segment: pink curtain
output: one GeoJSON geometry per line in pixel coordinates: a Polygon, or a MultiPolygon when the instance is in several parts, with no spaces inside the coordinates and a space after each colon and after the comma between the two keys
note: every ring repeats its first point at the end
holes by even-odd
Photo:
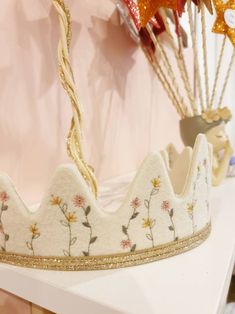
{"type": "MultiPolygon", "coordinates": [[[[120,20],[112,0],[87,1],[66,0],[71,10],[73,25],[73,35],[71,51],[72,63],[84,112],[84,143],[88,162],[94,167],[99,181],[129,172],[137,167],[149,151],[166,147],[169,141],[180,145],[178,126],[178,117],[153,73],[142,52],[130,38],[120,20]]],[[[0,21],[0,44],[1,48],[0,69],[0,143],[1,147],[0,162],[1,171],[7,172],[13,180],[23,199],[28,205],[39,202],[57,165],[68,161],[65,146],[65,140],[71,116],[68,100],[58,81],[56,55],[58,36],[58,20],[50,1],[40,0],[1,0],[0,21]]],[[[29,314],[29,304],[17,298],[7,295],[0,291],[1,313],[29,314]]]]}

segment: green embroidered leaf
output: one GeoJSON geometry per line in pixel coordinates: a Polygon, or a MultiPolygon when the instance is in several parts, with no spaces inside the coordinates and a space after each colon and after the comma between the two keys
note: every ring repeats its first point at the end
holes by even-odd
{"type": "Polygon", "coordinates": [[[77,237],[73,237],[71,240],[70,244],[73,245],[76,243],[77,239],[77,237]]]}
{"type": "Polygon", "coordinates": [[[134,219],[138,216],[139,212],[137,212],[133,213],[133,215],[131,217],[131,219],[134,219]]]}
{"type": "Polygon", "coordinates": [[[67,212],[68,208],[68,206],[65,202],[62,206],[62,209],[64,213],[67,212]]]}
{"type": "Polygon", "coordinates": [[[152,240],[152,238],[151,234],[146,234],[146,238],[149,240],[152,240]]]}
{"type": "Polygon", "coordinates": [[[91,227],[89,223],[90,222],[84,222],[82,223],[85,227],[90,228],[91,228],[91,227]]]}
{"type": "Polygon", "coordinates": [[[85,215],[88,216],[91,210],[90,206],[88,206],[85,210],[85,215]]]}
{"type": "Polygon", "coordinates": [[[63,250],[64,256],[70,256],[69,252],[67,250],[63,250]]]}
{"type": "Polygon", "coordinates": [[[32,250],[33,249],[31,243],[27,241],[26,244],[29,250],[32,250]]]}
{"type": "Polygon", "coordinates": [[[2,207],[2,211],[6,211],[8,209],[8,205],[3,205],[2,207]]]}
{"type": "Polygon", "coordinates": [[[168,227],[170,231],[174,231],[174,230],[173,226],[170,226],[168,227]]]}
{"type": "Polygon", "coordinates": [[[84,256],[89,256],[89,252],[84,251],[82,252],[84,256]]]}
{"type": "Polygon", "coordinates": [[[40,233],[36,233],[38,234],[33,235],[33,239],[38,239],[40,237],[40,233]]]}
{"type": "Polygon", "coordinates": [[[131,248],[131,250],[129,251],[134,252],[136,249],[136,244],[134,244],[131,248]]]}
{"type": "Polygon", "coordinates": [[[94,243],[97,239],[98,237],[96,235],[94,238],[93,236],[90,240],[90,244],[94,243]]]}
{"type": "Polygon", "coordinates": [[[126,236],[127,234],[127,229],[128,231],[127,227],[123,225],[122,227],[122,231],[126,236]]]}
{"type": "Polygon", "coordinates": [[[9,239],[9,235],[7,234],[5,234],[5,241],[8,241],[9,239]]]}
{"type": "Polygon", "coordinates": [[[178,241],[178,237],[175,237],[175,241],[178,241]]]}
{"type": "Polygon", "coordinates": [[[158,194],[159,193],[159,189],[153,189],[152,193],[151,194],[152,196],[158,194]]]}
{"type": "Polygon", "coordinates": [[[155,226],[156,222],[156,220],[154,218],[152,221],[151,228],[153,228],[155,226]]]}
{"type": "Polygon", "coordinates": [[[69,225],[67,221],[61,220],[60,221],[61,225],[65,226],[66,227],[70,226],[69,225]]]}
{"type": "Polygon", "coordinates": [[[6,249],[5,248],[1,246],[1,251],[4,251],[5,253],[6,249]]]}
{"type": "Polygon", "coordinates": [[[149,202],[146,198],[144,201],[144,203],[146,208],[149,208],[149,202]]]}
{"type": "Polygon", "coordinates": [[[170,217],[173,217],[174,213],[174,209],[173,208],[170,210],[170,214],[169,212],[170,217]]]}

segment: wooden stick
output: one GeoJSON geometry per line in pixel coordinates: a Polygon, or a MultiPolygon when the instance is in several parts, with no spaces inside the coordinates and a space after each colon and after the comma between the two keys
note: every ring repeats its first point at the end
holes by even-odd
{"type": "Polygon", "coordinates": [[[221,47],[219,58],[217,65],[216,71],[215,78],[213,86],[212,94],[209,107],[211,108],[213,105],[214,99],[216,94],[216,90],[219,77],[221,67],[224,53],[225,45],[227,36],[225,34],[223,40],[221,47]]]}
{"type": "Polygon", "coordinates": [[[206,92],[206,107],[208,107],[209,103],[209,80],[208,69],[207,50],[207,45],[206,30],[205,11],[205,7],[203,2],[200,2],[201,16],[202,37],[202,41],[203,57],[203,63],[204,73],[206,92]]]}
{"type": "Polygon", "coordinates": [[[175,75],[174,75],[172,67],[169,61],[165,51],[162,45],[155,35],[154,34],[150,25],[148,23],[146,26],[147,31],[148,31],[152,41],[153,42],[156,49],[159,53],[162,59],[163,63],[164,66],[167,72],[167,74],[171,80],[171,83],[174,88],[175,92],[175,94],[178,98],[180,103],[180,106],[182,110],[183,113],[187,112],[186,106],[185,105],[184,100],[181,94],[180,95],[179,87],[177,83],[175,75]]]}
{"type": "Polygon", "coordinates": [[[190,106],[188,106],[188,116],[193,116],[193,112],[197,114],[197,109],[195,99],[194,99],[191,87],[187,69],[185,62],[183,51],[182,42],[181,38],[178,38],[178,50],[177,48],[172,34],[170,28],[169,23],[166,16],[165,11],[162,10],[162,16],[166,29],[166,31],[169,37],[170,41],[170,43],[174,52],[174,54],[180,74],[181,78],[182,82],[183,80],[185,90],[190,103],[190,106]]]}
{"type": "Polygon", "coordinates": [[[235,58],[235,50],[234,48],[230,61],[226,75],[225,79],[221,93],[219,100],[218,107],[221,107],[223,101],[224,95],[226,90],[230,75],[231,75],[231,72],[235,58]]]}
{"type": "Polygon", "coordinates": [[[179,114],[182,119],[183,117],[184,119],[185,115],[180,106],[180,104],[172,88],[170,83],[167,78],[161,66],[158,62],[152,60],[149,55],[146,49],[142,44],[141,47],[154,71],[162,85],[173,105],[179,114]]]}
{"type": "Polygon", "coordinates": [[[205,109],[204,105],[202,89],[202,85],[199,67],[198,54],[196,39],[195,29],[194,28],[193,15],[192,11],[191,0],[187,0],[187,8],[189,21],[191,37],[192,39],[192,43],[194,59],[195,70],[196,80],[196,85],[199,92],[199,96],[201,109],[202,111],[205,109]]]}

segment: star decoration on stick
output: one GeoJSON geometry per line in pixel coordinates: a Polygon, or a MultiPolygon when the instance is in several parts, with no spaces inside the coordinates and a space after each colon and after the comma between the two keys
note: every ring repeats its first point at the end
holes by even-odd
{"type": "MultiPolygon", "coordinates": [[[[213,14],[213,8],[211,0],[201,0],[204,4],[210,13],[211,14],[213,14]]],[[[197,0],[196,0],[197,2],[199,1],[197,0]]]]}
{"type": "Polygon", "coordinates": [[[222,34],[227,35],[235,48],[235,0],[230,0],[225,3],[221,0],[214,0],[214,3],[217,14],[217,18],[214,25],[212,31],[215,33],[222,34]]]}
{"type": "Polygon", "coordinates": [[[132,18],[135,25],[138,31],[140,30],[141,26],[139,11],[138,7],[134,0],[123,0],[124,3],[127,7],[129,11],[131,18],[132,18]]]}
{"type": "MultiPolygon", "coordinates": [[[[210,13],[211,14],[213,14],[213,8],[211,0],[191,0],[196,6],[200,6],[198,5],[202,2],[206,7],[210,13]]],[[[187,1],[188,0],[183,0],[183,9],[185,5],[187,1]]]]}
{"type": "Polygon", "coordinates": [[[164,8],[168,8],[173,10],[178,11],[179,15],[181,15],[183,10],[183,5],[182,0],[138,0],[137,2],[139,10],[141,24],[144,28],[146,25],[150,20],[156,13],[158,9],[162,7],[164,8]]]}

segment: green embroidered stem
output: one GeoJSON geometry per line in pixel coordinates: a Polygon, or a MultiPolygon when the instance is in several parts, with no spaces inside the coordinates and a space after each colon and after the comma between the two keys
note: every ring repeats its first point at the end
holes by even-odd
{"type": "Polygon", "coordinates": [[[31,251],[33,256],[35,256],[34,243],[34,241],[40,237],[40,233],[38,227],[37,228],[37,223],[35,223],[31,225],[29,229],[31,234],[31,236],[30,241],[27,241],[26,244],[27,248],[31,251]]]}
{"type": "Polygon", "coordinates": [[[92,236],[92,228],[89,221],[88,216],[88,214],[86,214],[86,208],[83,207],[83,209],[84,213],[87,226],[89,229],[89,235],[90,235],[87,251],[88,255],[90,255],[90,248],[92,236]]]}
{"type": "Polygon", "coordinates": [[[194,220],[194,213],[192,213],[192,221],[193,235],[195,233],[196,229],[195,223],[194,220]]]}
{"type": "Polygon", "coordinates": [[[149,199],[145,199],[144,203],[147,210],[147,219],[144,219],[143,226],[143,228],[149,228],[149,232],[150,233],[146,234],[147,239],[151,241],[152,247],[156,246],[155,245],[155,243],[153,233],[153,228],[155,224],[155,220],[151,218],[150,212],[151,208],[151,205],[152,197],[158,193],[159,192],[159,188],[153,187],[150,194],[149,199]]]}
{"type": "MultiPolygon", "coordinates": [[[[0,224],[1,232],[3,236],[3,245],[1,247],[1,251],[7,252],[6,251],[6,243],[9,239],[9,235],[6,233],[5,233],[3,224],[2,219],[3,211],[6,211],[8,209],[8,205],[5,204],[5,201],[2,201],[0,212],[0,224]]],[[[7,194],[6,195],[7,197],[7,194]]]]}
{"type": "Polygon", "coordinates": [[[151,238],[152,240],[152,247],[154,247],[154,239],[152,229],[153,228],[150,218],[151,220],[150,215],[150,205],[153,193],[154,188],[151,192],[150,197],[148,203],[149,204],[147,209],[148,211],[148,218],[150,222],[149,226],[151,238]]]}
{"type": "MultiPolygon", "coordinates": [[[[75,212],[68,211],[68,208],[67,203],[63,203],[62,205],[62,200],[59,198],[54,198],[54,205],[58,205],[59,208],[63,215],[65,219],[66,220],[61,220],[60,222],[63,226],[68,228],[68,233],[69,239],[68,244],[68,248],[67,250],[63,250],[64,255],[67,256],[72,256],[71,251],[71,247],[76,243],[77,239],[77,237],[73,237],[72,232],[72,223],[74,223],[77,221],[77,217],[75,214],[75,212]]],[[[51,202],[53,205],[53,198],[51,202]]]]}
{"type": "Polygon", "coordinates": [[[84,206],[80,207],[82,208],[84,213],[85,219],[86,220],[82,223],[84,227],[89,228],[89,240],[87,248],[87,251],[83,251],[83,255],[85,256],[89,256],[90,254],[90,250],[91,244],[92,244],[96,241],[98,237],[97,236],[93,236],[93,232],[92,227],[88,218],[88,216],[91,210],[90,206],[86,207],[84,206]]]}
{"type": "Polygon", "coordinates": [[[4,203],[3,201],[1,205],[0,216],[0,225],[2,229],[3,239],[3,246],[1,246],[1,250],[4,251],[6,251],[6,246],[5,235],[2,222],[2,216],[4,203]]]}
{"type": "Polygon", "coordinates": [[[58,205],[66,221],[64,225],[62,220],[61,222],[63,225],[68,227],[69,231],[69,241],[67,253],[69,253],[67,255],[65,249],[64,251],[64,254],[69,256],[71,256],[71,237],[72,239],[71,232],[71,226],[70,222],[67,217],[66,214],[66,209],[64,209],[64,207],[67,208],[66,204],[64,203],[63,205],[59,204],[58,205]]]}
{"type": "Polygon", "coordinates": [[[171,222],[172,229],[174,238],[174,241],[178,240],[177,239],[175,230],[175,226],[174,223],[173,218],[170,214],[169,212],[169,215],[171,222]]]}
{"type": "Polygon", "coordinates": [[[69,246],[68,253],[69,251],[69,256],[71,256],[71,247],[72,235],[71,224],[72,223],[68,222],[69,234],[69,246]]]}
{"type": "Polygon", "coordinates": [[[32,234],[30,245],[31,244],[32,255],[34,256],[35,254],[34,250],[33,241],[34,239],[32,234]]]}
{"type": "Polygon", "coordinates": [[[139,212],[137,212],[137,208],[141,205],[141,203],[138,197],[137,197],[131,201],[131,206],[133,209],[133,211],[129,219],[128,220],[127,225],[122,225],[122,231],[126,237],[127,239],[121,241],[121,247],[124,249],[129,248],[130,250],[130,252],[134,252],[136,249],[136,243],[132,244],[130,237],[129,232],[130,225],[132,220],[136,218],[139,214],[139,212]]]}
{"type": "MultiPolygon", "coordinates": [[[[131,241],[128,230],[130,226],[131,218],[132,217],[130,217],[126,226],[125,225],[127,239],[130,245],[130,253],[132,248],[131,241]]],[[[134,208],[133,214],[134,214],[136,210],[134,208]]],[[[136,248],[136,245],[135,246],[136,248]]]]}

